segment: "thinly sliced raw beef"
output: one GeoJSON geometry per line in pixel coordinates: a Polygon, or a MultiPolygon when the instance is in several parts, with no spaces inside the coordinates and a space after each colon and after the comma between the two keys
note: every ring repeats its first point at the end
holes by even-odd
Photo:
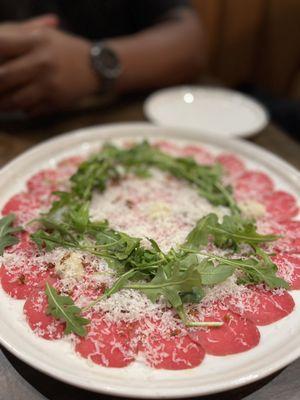
{"type": "Polygon", "coordinates": [[[47,297],[44,291],[34,291],[30,297],[26,301],[23,308],[26,319],[31,329],[39,336],[45,339],[50,340],[59,339],[63,337],[65,327],[64,323],[57,320],[51,315],[47,315],[47,311],[48,303],[47,297]]]}
{"type": "Polygon", "coordinates": [[[292,253],[300,254],[300,238],[295,238],[295,239],[287,237],[282,237],[284,238],[280,238],[273,244],[272,245],[272,249],[279,253],[292,253]]]}
{"type": "Polygon", "coordinates": [[[269,234],[270,233],[278,235],[284,236],[285,239],[300,239],[300,220],[289,220],[279,221],[272,219],[268,218],[264,218],[257,221],[257,225],[259,230],[263,233],[269,234]]]}
{"type": "Polygon", "coordinates": [[[284,231],[284,232],[289,238],[298,239],[296,238],[300,239],[300,222],[299,220],[295,221],[291,220],[287,220],[289,221],[284,221],[282,224],[284,231]]]}
{"type": "Polygon", "coordinates": [[[210,165],[214,163],[214,161],[215,161],[213,156],[208,150],[196,145],[188,145],[190,146],[185,146],[182,150],[182,156],[189,156],[193,158],[200,164],[210,165]]]}
{"type": "Polygon", "coordinates": [[[274,218],[279,221],[283,221],[288,220],[293,217],[297,215],[299,210],[297,204],[296,198],[292,195],[283,191],[275,191],[270,195],[265,198],[264,202],[266,209],[267,213],[269,214],[270,218],[274,218]]]}
{"type": "Polygon", "coordinates": [[[64,159],[58,163],[57,167],[60,172],[63,172],[63,175],[66,176],[70,176],[75,173],[80,164],[84,161],[83,157],[77,156],[74,156],[64,159]]]}
{"type": "Polygon", "coordinates": [[[33,193],[37,196],[49,196],[53,191],[58,190],[59,186],[60,180],[59,172],[54,169],[49,169],[40,171],[34,175],[27,181],[27,185],[29,192],[33,193]]]}
{"type": "Polygon", "coordinates": [[[216,305],[212,312],[210,309],[208,316],[204,316],[204,321],[210,321],[223,322],[222,326],[218,327],[196,328],[190,333],[190,337],[196,342],[200,344],[209,355],[222,356],[239,353],[249,350],[256,346],[260,340],[260,334],[255,324],[247,319],[242,317],[236,313],[229,310],[223,310],[216,305]]]}
{"type": "Polygon", "coordinates": [[[31,220],[37,217],[39,208],[41,207],[41,203],[34,194],[29,193],[25,192],[21,192],[13,196],[5,205],[2,210],[2,215],[7,215],[13,212],[16,216],[15,225],[21,224],[25,224],[31,220]]]}
{"type": "Polygon", "coordinates": [[[300,289],[300,255],[294,254],[278,254],[274,257],[272,257],[273,262],[277,265],[278,269],[278,275],[290,283],[290,288],[296,290],[300,289]]]}
{"type": "Polygon", "coordinates": [[[255,287],[251,287],[247,295],[241,302],[233,298],[229,298],[227,302],[229,308],[252,321],[257,325],[260,326],[271,324],[287,316],[293,311],[295,304],[293,298],[289,293],[284,291],[281,293],[273,293],[269,291],[255,287]]]}
{"type": "Polygon", "coordinates": [[[22,232],[18,232],[15,236],[19,239],[19,242],[5,249],[6,253],[10,253],[10,254],[14,253],[18,254],[23,253],[21,254],[26,254],[27,257],[34,256],[35,256],[37,252],[37,248],[36,244],[32,241],[30,239],[28,232],[24,231],[20,231],[22,232]]]}
{"type": "Polygon", "coordinates": [[[177,370],[193,368],[201,364],[206,353],[200,345],[192,341],[192,339],[185,333],[175,330],[175,332],[162,333],[159,323],[153,323],[152,321],[146,320],[140,327],[140,341],[139,350],[143,353],[147,363],[152,367],[159,369],[177,370]],[[151,329],[147,328],[150,323],[151,329]]]}
{"type": "Polygon", "coordinates": [[[137,346],[133,345],[132,339],[134,332],[134,328],[132,325],[124,323],[110,323],[105,322],[103,316],[99,314],[93,314],[91,322],[88,326],[88,333],[86,337],[82,338],[76,338],[75,350],[82,356],[91,360],[97,364],[109,367],[113,367],[120,368],[129,365],[135,358],[137,351],[137,346]]]}
{"type": "Polygon", "coordinates": [[[262,201],[265,197],[270,195],[273,192],[274,188],[273,182],[269,176],[262,172],[252,171],[249,170],[243,173],[234,183],[234,193],[237,200],[253,200],[262,201]]]}
{"type": "Polygon", "coordinates": [[[217,156],[216,161],[220,163],[223,167],[225,171],[232,179],[236,179],[243,174],[245,170],[245,166],[242,160],[233,154],[225,153],[221,153],[221,154],[217,156]]]}
{"type": "Polygon", "coordinates": [[[32,292],[38,288],[43,288],[47,282],[52,284],[56,279],[54,276],[52,271],[38,271],[38,269],[34,267],[29,268],[24,271],[21,269],[13,270],[7,269],[3,265],[1,276],[1,282],[3,290],[10,296],[16,299],[25,299],[30,296],[32,292]]]}
{"type": "Polygon", "coordinates": [[[300,253],[300,221],[294,221],[290,220],[284,221],[277,221],[274,219],[264,218],[257,221],[258,229],[260,233],[269,234],[274,234],[280,236],[275,242],[270,243],[269,247],[271,252],[282,253],[300,253]]]}
{"type": "Polygon", "coordinates": [[[277,234],[282,235],[284,237],[277,240],[274,245],[274,249],[279,252],[292,253],[300,253],[300,221],[295,221],[289,220],[291,221],[284,221],[279,224],[273,232],[277,234]]]}
{"type": "Polygon", "coordinates": [[[161,150],[161,151],[176,157],[179,157],[181,153],[181,148],[174,143],[168,141],[160,140],[162,141],[157,141],[154,143],[154,147],[156,147],[161,150]]]}
{"type": "Polygon", "coordinates": [[[58,165],[56,169],[47,169],[40,171],[34,175],[28,180],[27,185],[29,191],[33,193],[37,196],[42,199],[46,199],[50,196],[53,191],[62,190],[66,190],[65,186],[67,181],[76,171],[78,167],[83,160],[82,157],[71,157],[61,161],[58,165]]]}

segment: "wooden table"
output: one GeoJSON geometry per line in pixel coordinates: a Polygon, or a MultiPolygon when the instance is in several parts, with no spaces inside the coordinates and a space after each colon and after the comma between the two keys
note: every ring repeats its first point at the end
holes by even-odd
{"type": "MultiPolygon", "coordinates": [[[[31,146],[45,139],[64,132],[87,126],[106,123],[133,121],[143,121],[142,98],[129,97],[113,105],[87,111],[86,110],[32,122],[18,121],[0,121],[0,165],[4,164],[31,146]]],[[[23,363],[3,349],[0,353],[0,400],[91,400],[108,399],[108,397],[87,392],[67,385],[48,377],[23,363]]],[[[252,400],[298,400],[300,396],[300,359],[284,370],[262,381],[232,391],[202,398],[206,400],[239,400],[243,399],[252,400]]],[[[255,143],[277,154],[299,169],[300,169],[300,144],[273,125],[269,125],[262,133],[250,140],[255,143]]]]}

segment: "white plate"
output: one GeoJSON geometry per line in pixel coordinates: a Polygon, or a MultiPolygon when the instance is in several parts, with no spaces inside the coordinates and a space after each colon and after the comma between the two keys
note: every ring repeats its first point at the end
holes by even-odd
{"type": "Polygon", "coordinates": [[[267,125],[269,118],[267,111],[263,106],[253,99],[233,90],[211,87],[183,86],[179,86],[158,91],[149,96],[144,105],[144,112],[148,119],[158,125],[173,127],[181,127],[197,129],[201,132],[205,132],[213,134],[219,134],[225,137],[248,137],[260,131],[267,125]]]}
{"type": "MultiPolygon", "coordinates": [[[[39,338],[32,333],[25,322],[22,310],[23,302],[11,299],[0,288],[0,341],[12,353],[30,365],[62,381],[94,391],[116,395],[140,398],[169,398],[195,396],[227,390],[258,380],[282,368],[300,356],[300,292],[292,292],[297,307],[292,314],[278,322],[266,327],[259,328],[261,335],[261,342],[256,348],[241,354],[223,357],[206,356],[205,360],[199,367],[190,370],[176,371],[154,370],[138,362],[126,368],[120,369],[108,369],[89,363],[75,354],[68,342],[63,340],[50,342],[39,338]]],[[[192,141],[199,141],[199,134],[185,130],[154,127],[148,124],[119,124],[85,129],[50,140],[21,155],[0,171],[0,207],[14,193],[22,190],[26,178],[39,169],[51,166],[58,160],[69,155],[88,152],[96,149],[101,140],[123,137],[170,137],[192,141]]],[[[297,194],[300,188],[300,180],[299,173],[285,162],[252,144],[237,140],[223,140],[206,134],[201,136],[201,141],[215,151],[222,149],[240,154],[249,165],[267,171],[274,179],[278,186],[297,194]]]]}

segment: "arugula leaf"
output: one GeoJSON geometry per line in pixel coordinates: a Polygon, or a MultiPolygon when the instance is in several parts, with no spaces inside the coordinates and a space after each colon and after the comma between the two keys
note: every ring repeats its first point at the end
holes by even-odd
{"type": "Polygon", "coordinates": [[[241,216],[236,214],[232,215],[224,215],[222,223],[218,223],[218,218],[216,214],[211,213],[199,220],[194,228],[187,237],[184,247],[195,249],[206,246],[211,238],[216,246],[222,248],[232,248],[236,250],[240,244],[244,243],[252,247],[268,242],[276,240],[278,236],[272,235],[262,235],[257,232],[255,224],[248,220],[244,220],[241,216]]]}
{"type": "MultiPolygon", "coordinates": [[[[288,283],[284,280],[276,275],[278,269],[276,265],[272,261],[268,254],[261,249],[256,247],[255,249],[257,256],[259,269],[257,272],[257,264],[249,268],[244,268],[245,276],[246,277],[240,278],[239,282],[245,284],[256,284],[263,283],[272,289],[280,287],[287,289],[290,288],[288,283]]],[[[249,259],[248,262],[253,263],[253,259],[249,259]]]]}
{"type": "Polygon", "coordinates": [[[196,287],[201,287],[201,277],[196,267],[190,268],[182,272],[178,263],[173,268],[170,275],[167,275],[165,269],[161,267],[158,270],[154,278],[149,283],[143,284],[131,284],[124,286],[127,288],[143,291],[151,301],[154,302],[162,295],[166,298],[173,307],[176,308],[182,304],[182,302],[179,293],[184,292],[191,292],[196,287]]]}
{"type": "Polygon", "coordinates": [[[68,213],[69,220],[70,224],[74,227],[74,229],[80,233],[84,233],[87,229],[90,221],[89,220],[89,202],[85,202],[85,203],[71,207],[68,213]]]}
{"type": "Polygon", "coordinates": [[[183,301],[190,299],[192,295],[194,300],[203,298],[203,293],[201,287],[201,277],[197,269],[197,266],[189,268],[182,272],[179,263],[173,267],[171,274],[167,275],[164,268],[159,268],[155,276],[150,283],[142,284],[129,284],[125,286],[125,288],[139,290],[146,294],[147,297],[154,303],[160,296],[164,296],[169,303],[177,312],[183,322],[187,326],[219,326],[223,324],[222,322],[216,322],[212,321],[208,322],[194,322],[188,320],[183,305],[183,301]]]}
{"type": "Polygon", "coordinates": [[[210,213],[204,217],[199,220],[196,225],[187,236],[184,246],[185,247],[193,249],[198,249],[207,245],[208,243],[212,228],[218,224],[218,218],[216,214],[210,213]]]}
{"type": "Polygon", "coordinates": [[[13,227],[12,225],[15,219],[15,215],[14,214],[10,214],[0,219],[0,255],[2,256],[5,249],[6,248],[19,242],[19,239],[15,236],[12,235],[23,230],[21,227],[13,227]]]}
{"type": "Polygon", "coordinates": [[[76,238],[72,236],[70,237],[65,231],[62,226],[60,229],[56,230],[49,231],[39,230],[31,234],[31,239],[37,244],[40,249],[46,249],[47,251],[51,251],[58,247],[71,248],[80,248],[80,245],[76,238]]]}
{"type": "Polygon", "coordinates": [[[215,255],[214,254],[202,253],[201,254],[208,257],[208,259],[220,261],[221,263],[232,267],[239,270],[243,273],[243,276],[239,279],[239,283],[244,284],[265,284],[272,289],[280,287],[287,289],[289,289],[289,284],[284,280],[276,276],[277,267],[271,260],[266,253],[264,253],[260,248],[260,255],[250,257],[246,259],[231,259],[215,255]]]}
{"type": "Polygon", "coordinates": [[[47,313],[53,316],[57,319],[61,320],[66,323],[65,333],[68,334],[73,332],[80,336],[85,336],[87,332],[86,333],[85,325],[89,324],[89,320],[80,316],[81,309],[75,305],[72,299],[68,296],[59,295],[54,287],[46,283],[46,287],[45,292],[47,296],[48,300],[48,306],[47,313]]]}
{"type": "Polygon", "coordinates": [[[196,303],[196,304],[200,303],[203,298],[205,295],[205,294],[202,288],[195,288],[195,287],[189,292],[182,292],[180,296],[183,303],[196,303]]]}
{"type": "Polygon", "coordinates": [[[255,224],[251,221],[242,219],[239,215],[227,215],[223,217],[223,221],[221,224],[217,224],[211,228],[211,234],[213,235],[216,246],[221,247],[232,247],[237,248],[240,243],[245,243],[253,247],[253,246],[276,240],[278,236],[272,235],[262,235],[257,233],[255,224]]]}
{"type": "Polygon", "coordinates": [[[61,217],[61,221],[58,222],[50,217],[44,216],[37,220],[44,226],[44,230],[39,230],[31,235],[32,239],[41,249],[45,247],[49,252],[57,247],[76,248],[107,259],[113,259],[121,261],[127,259],[137,246],[138,247],[141,239],[131,237],[124,233],[113,230],[108,227],[107,221],[91,222],[88,217],[86,205],[76,209],[72,208],[61,217]]]}
{"type": "Polygon", "coordinates": [[[215,285],[220,283],[224,281],[234,273],[235,269],[233,266],[224,264],[221,263],[215,266],[211,260],[204,260],[199,264],[197,269],[201,276],[201,280],[203,285],[215,285]]]}

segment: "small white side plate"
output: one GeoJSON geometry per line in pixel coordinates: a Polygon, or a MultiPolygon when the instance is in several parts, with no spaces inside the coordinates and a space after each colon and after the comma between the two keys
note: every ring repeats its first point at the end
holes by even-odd
{"type": "Polygon", "coordinates": [[[260,131],[268,124],[269,116],[265,108],[255,100],[238,92],[227,89],[211,87],[183,86],[179,86],[158,91],[149,96],[144,103],[144,112],[148,119],[158,125],[173,127],[181,127],[197,129],[202,132],[221,135],[225,137],[248,137],[260,131]]]}

